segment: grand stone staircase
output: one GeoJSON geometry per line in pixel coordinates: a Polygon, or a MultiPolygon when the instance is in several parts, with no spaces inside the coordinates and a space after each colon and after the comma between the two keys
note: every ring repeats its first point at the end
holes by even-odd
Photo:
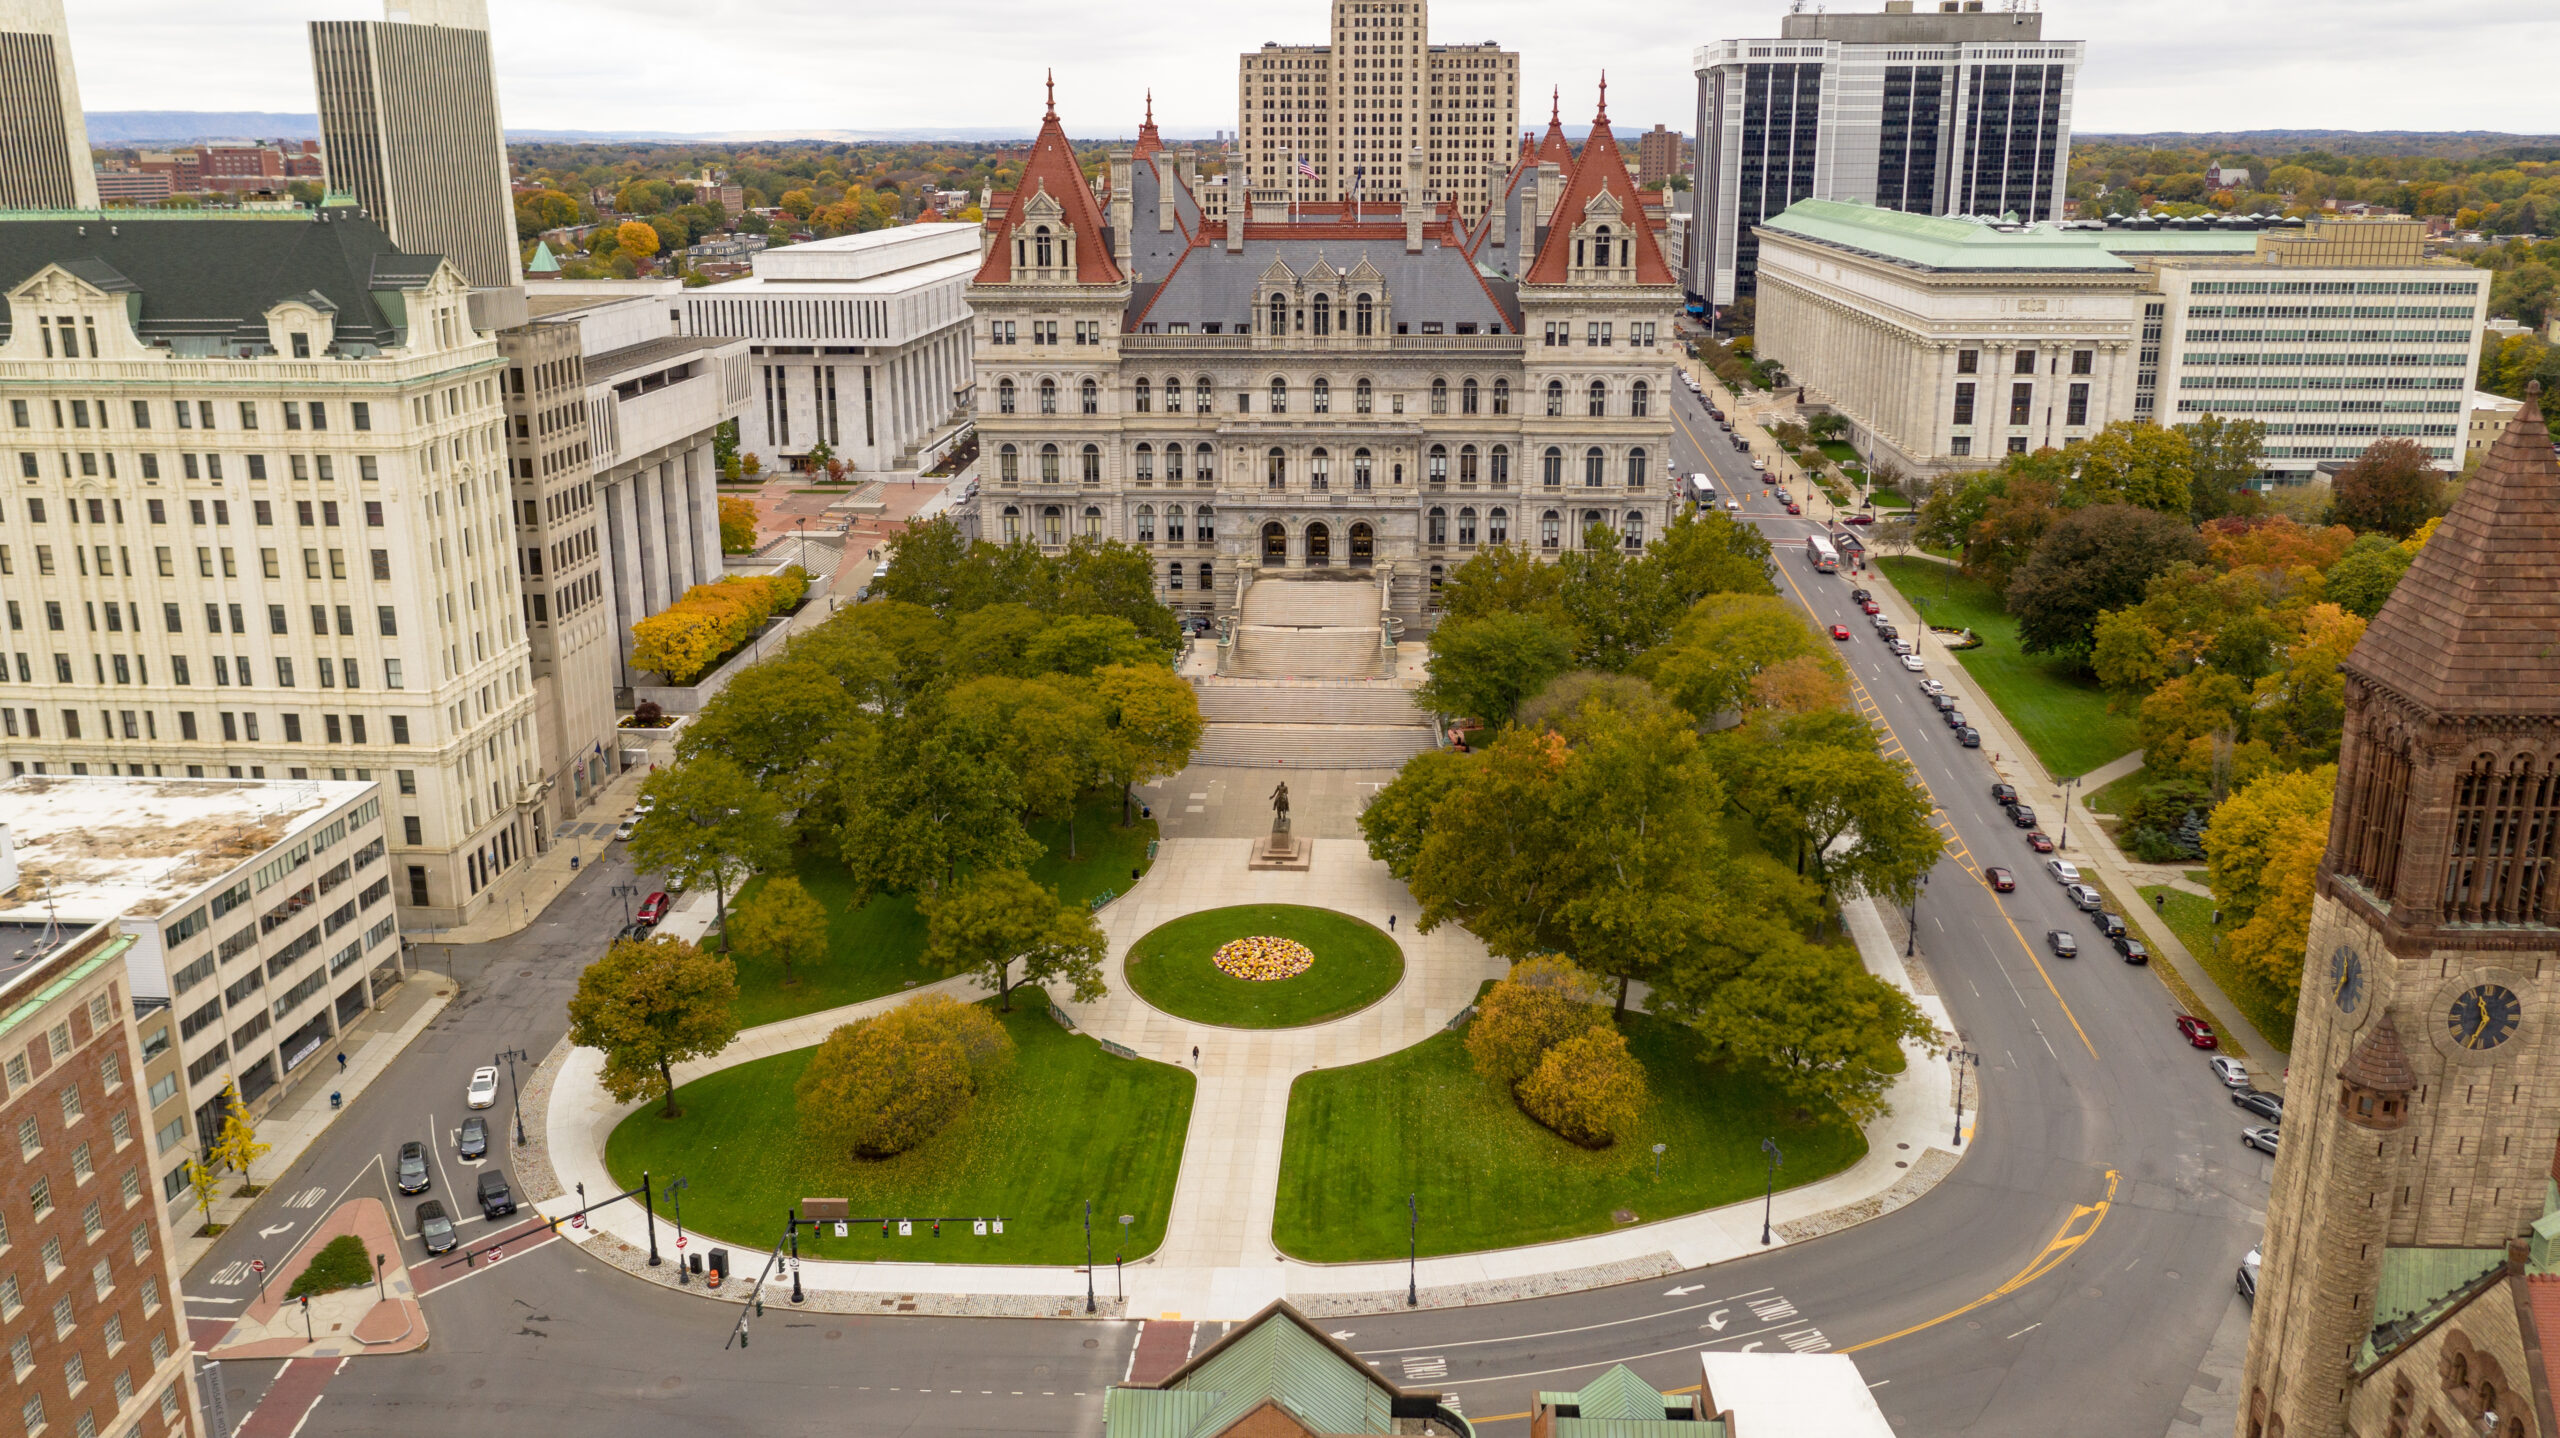
{"type": "Polygon", "coordinates": [[[1377,587],[1372,581],[1262,578],[1245,590],[1231,649],[1223,657],[1220,674],[1238,678],[1367,679],[1378,677],[1385,663],[1377,587]]]}
{"type": "Polygon", "coordinates": [[[1391,677],[1391,656],[1382,643],[1377,584],[1337,580],[1260,578],[1246,589],[1232,648],[1223,657],[1218,676],[1195,680],[1206,729],[1192,763],[1220,767],[1393,768],[1439,742],[1430,718],[1415,706],[1409,687],[1391,677]]]}

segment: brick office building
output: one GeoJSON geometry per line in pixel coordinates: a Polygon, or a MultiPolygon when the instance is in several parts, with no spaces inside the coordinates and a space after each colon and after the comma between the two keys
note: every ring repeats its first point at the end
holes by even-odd
{"type": "Polygon", "coordinates": [[[0,954],[13,955],[0,970],[0,1140],[12,1145],[15,1159],[0,1186],[0,1348],[6,1349],[14,1381],[9,1403],[24,1432],[87,1438],[201,1433],[165,1218],[149,1179],[139,1053],[124,956],[135,940],[102,924],[39,953],[45,935],[12,929],[0,954]]]}

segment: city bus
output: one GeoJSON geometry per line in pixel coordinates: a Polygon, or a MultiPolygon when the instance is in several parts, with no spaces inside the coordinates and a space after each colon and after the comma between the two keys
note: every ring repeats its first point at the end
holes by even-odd
{"type": "Polygon", "coordinates": [[[1822,573],[1837,573],[1839,564],[1838,552],[1826,537],[1818,534],[1808,536],[1806,540],[1805,553],[1811,568],[1822,573]]]}
{"type": "Polygon", "coordinates": [[[1704,473],[1693,473],[1689,479],[1690,497],[1695,504],[1702,508],[1712,509],[1716,506],[1717,498],[1712,478],[1704,473]]]}

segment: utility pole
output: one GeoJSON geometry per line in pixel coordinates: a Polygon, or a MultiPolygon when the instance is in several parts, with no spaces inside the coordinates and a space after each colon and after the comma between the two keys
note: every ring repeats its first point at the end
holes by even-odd
{"type": "Polygon", "coordinates": [[[1772,1242],[1772,1227],[1774,1192],[1774,1175],[1783,1162],[1783,1155],[1773,1137],[1765,1137],[1761,1146],[1769,1161],[1767,1187],[1764,1196],[1764,1227],[1761,1242],[1765,1247],[1772,1242]]]}
{"type": "Polygon", "coordinates": [[[1092,1201],[1085,1200],[1084,1230],[1087,1253],[1086,1271],[1088,1278],[1087,1312],[1090,1316],[1098,1311],[1094,1292],[1091,1223],[1092,1201]]]}
{"type": "Polygon", "coordinates": [[[1418,1307],[1418,1194],[1409,1192],[1408,1199],[1409,1227],[1409,1272],[1408,1307],[1418,1307]]]}

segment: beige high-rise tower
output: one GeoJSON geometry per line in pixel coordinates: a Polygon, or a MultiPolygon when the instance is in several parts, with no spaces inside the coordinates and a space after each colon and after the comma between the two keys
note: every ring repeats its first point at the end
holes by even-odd
{"type": "Polygon", "coordinates": [[[310,26],[323,144],[330,185],[354,196],[404,251],[441,254],[454,262],[475,290],[511,289],[522,284],[508,167],[495,82],[485,0],[388,0],[385,21],[314,21],[310,26]]]}
{"type": "Polygon", "coordinates": [[[1491,41],[1469,45],[1434,45],[1428,39],[1427,0],[1332,0],[1329,43],[1305,46],[1268,44],[1239,58],[1239,151],[1244,182],[1255,189],[1288,191],[1309,202],[1347,199],[1357,189],[1370,199],[1399,197],[1409,149],[1422,145],[1429,188],[1456,200],[1464,217],[1481,218],[1511,162],[1518,125],[1519,56],[1491,41]]]}
{"type": "Polygon", "coordinates": [[[93,165],[61,0],[0,0],[0,209],[96,209],[99,204],[93,165]]]}

